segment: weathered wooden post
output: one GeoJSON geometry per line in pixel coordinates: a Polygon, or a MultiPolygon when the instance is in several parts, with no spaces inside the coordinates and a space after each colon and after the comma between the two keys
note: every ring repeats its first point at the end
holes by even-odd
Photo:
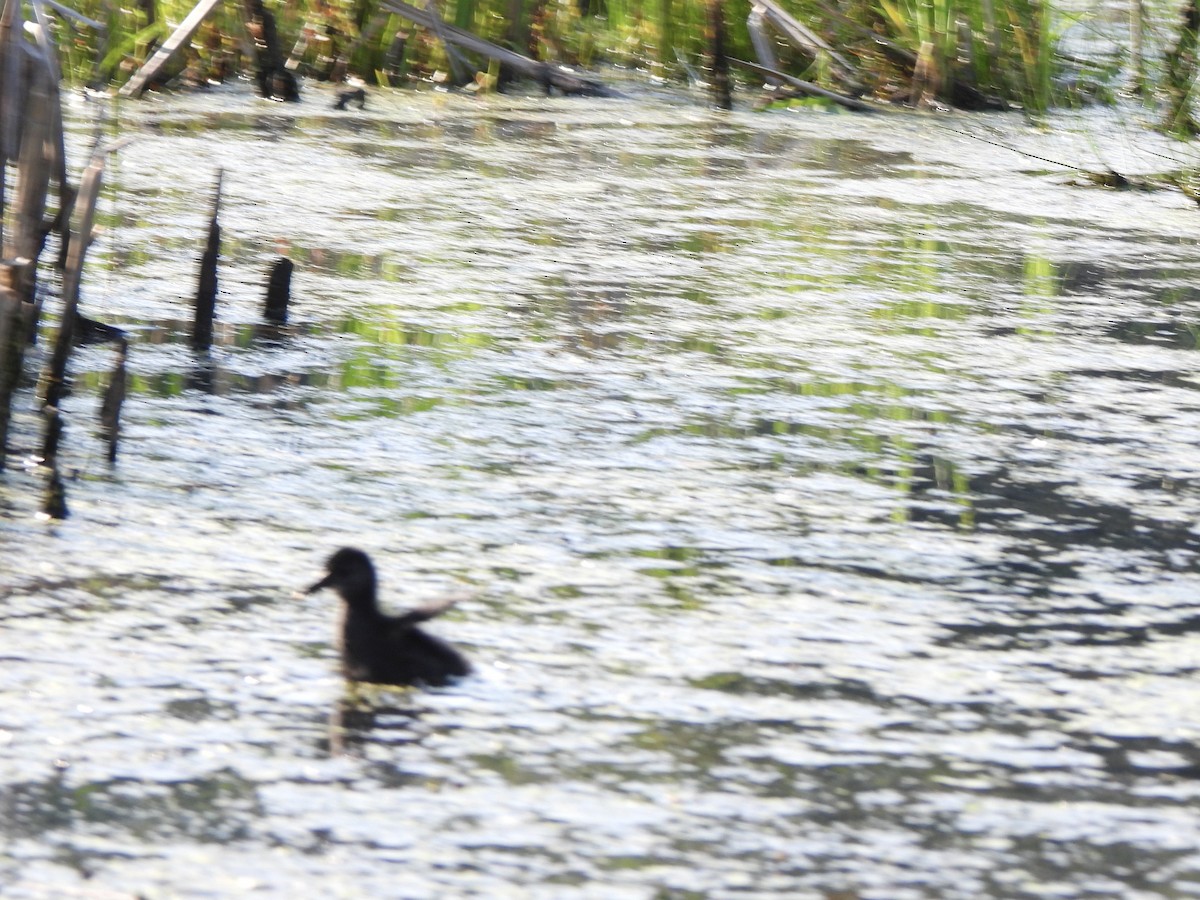
{"type": "Polygon", "coordinates": [[[19,279],[18,266],[9,262],[0,263],[0,472],[5,468],[6,460],[7,437],[11,413],[11,398],[19,381],[25,344],[25,331],[23,325],[22,304],[15,285],[19,279]]]}
{"type": "Polygon", "coordinates": [[[398,81],[404,76],[406,50],[409,33],[404,30],[399,30],[394,34],[385,57],[384,71],[390,83],[398,81]]]}
{"type": "Polygon", "coordinates": [[[215,312],[217,289],[217,267],[220,249],[220,227],[218,219],[223,175],[223,170],[218,170],[217,178],[205,249],[201,259],[198,288],[195,302],[192,338],[192,347],[198,351],[206,351],[211,347],[213,336],[213,320],[215,312]]]}
{"type": "MultiPolygon", "coordinates": [[[[31,340],[37,319],[34,306],[36,269],[49,226],[44,222],[51,179],[59,181],[60,197],[67,194],[58,83],[59,73],[45,13],[40,4],[33,4],[34,24],[26,30],[20,1],[7,0],[0,12],[0,246],[0,374],[0,469],[4,469],[13,395],[20,380],[26,344],[31,340]],[[11,217],[6,217],[6,190],[9,163],[16,165],[16,203],[11,217]],[[6,218],[12,223],[9,230],[2,228],[6,218]],[[32,42],[25,40],[26,32],[33,35],[32,42]]],[[[59,221],[65,220],[65,199],[60,202],[59,221]]],[[[72,285],[64,278],[64,297],[72,285]]]]}
{"type": "Polygon", "coordinates": [[[54,469],[56,465],[58,443],[61,432],[60,405],[65,391],[67,366],[74,342],[75,325],[78,318],[78,304],[84,259],[91,239],[95,206],[101,184],[104,162],[101,155],[89,164],[82,177],[76,208],[79,217],[77,229],[72,230],[66,270],[63,275],[62,297],[63,301],[62,316],[50,363],[42,378],[43,407],[47,416],[47,424],[42,453],[44,464],[54,469]]]}
{"type": "MultiPolygon", "coordinates": [[[[6,0],[0,16],[0,175],[3,175],[9,161],[18,159],[24,108],[24,88],[23,43],[22,39],[23,19],[20,0],[6,0]]],[[[5,178],[0,178],[0,214],[4,212],[6,204],[5,178]]],[[[0,215],[0,238],[4,236],[2,215],[0,215]]]]}
{"type": "Polygon", "coordinates": [[[56,467],[51,472],[46,488],[43,505],[43,511],[48,517],[59,520],[66,519],[69,514],[66,498],[65,486],[60,473],[56,467]]]}
{"type": "MultiPolygon", "coordinates": [[[[144,19],[140,26],[143,30],[148,29],[156,24],[158,20],[156,0],[138,0],[135,4],[143,15],[144,19]]],[[[158,37],[154,36],[151,40],[147,47],[147,52],[152,50],[158,45],[158,37]]]]}
{"type": "Polygon", "coordinates": [[[256,76],[261,97],[289,101],[299,101],[299,90],[295,75],[286,67],[278,38],[274,16],[264,6],[262,0],[243,0],[243,8],[248,32],[253,36],[256,56],[256,76]]]}
{"type": "Polygon", "coordinates": [[[264,312],[264,316],[270,323],[281,326],[287,324],[290,299],[290,284],[294,266],[291,260],[285,257],[279,257],[272,265],[269,276],[264,312]]]}
{"type": "Polygon", "coordinates": [[[13,227],[7,237],[4,252],[7,257],[29,261],[21,268],[19,280],[13,285],[22,303],[26,337],[31,343],[35,339],[40,309],[37,293],[37,269],[49,232],[56,229],[65,234],[68,229],[62,225],[70,216],[70,189],[66,184],[65,157],[57,67],[50,60],[54,49],[40,46],[40,55],[32,56],[25,99],[23,132],[19,150],[13,227]],[[46,222],[47,202],[52,181],[59,185],[59,211],[55,221],[46,222]]]}
{"type": "Polygon", "coordinates": [[[43,509],[50,517],[59,519],[67,517],[65,490],[57,464],[57,454],[63,428],[61,402],[65,392],[67,367],[74,340],[75,325],[78,318],[78,303],[84,259],[91,237],[95,206],[101,183],[104,164],[103,155],[98,155],[87,167],[81,181],[76,207],[79,216],[78,227],[71,232],[67,263],[63,276],[63,310],[52,357],[42,380],[43,411],[45,418],[45,430],[41,455],[43,463],[50,471],[43,509]]]}

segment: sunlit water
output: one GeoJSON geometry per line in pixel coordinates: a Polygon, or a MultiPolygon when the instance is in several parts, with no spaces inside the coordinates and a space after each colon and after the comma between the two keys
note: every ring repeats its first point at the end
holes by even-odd
{"type": "MultiPolygon", "coordinates": [[[[39,519],[43,474],[25,464],[41,440],[30,389],[20,395],[7,473],[0,478],[0,879],[5,897],[268,896],[707,898],[1135,898],[1200,896],[1200,533],[1197,210],[1178,195],[1082,189],[1043,165],[945,130],[1001,129],[1006,141],[1081,163],[1089,142],[1065,143],[1009,117],[860,117],[808,111],[713,114],[694,97],[588,101],[372,93],[366,112],[333,113],[329,93],[311,89],[300,107],[268,104],[233,90],[122,106],[120,132],[138,137],[113,163],[82,305],[133,336],[121,458],[111,470],[92,428],[113,348],[82,347],[66,412],[67,521],[39,519]],[[472,657],[479,674],[451,689],[347,694],[332,651],[336,598],[293,595],[345,544],[371,551],[394,608],[466,589],[473,596],[431,627],[472,657]],[[216,169],[224,168],[219,346],[199,359],[183,336],[216,169]],[[279,336],[259,326],[266,267],[280,252],[296,261],[292,326],[279,336]]],[[[80,156],[94,110],[74,100],[80,156]]]]}

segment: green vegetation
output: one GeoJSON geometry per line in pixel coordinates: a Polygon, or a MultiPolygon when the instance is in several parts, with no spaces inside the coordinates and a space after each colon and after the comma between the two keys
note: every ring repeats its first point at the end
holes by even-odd
{"type": "MultiPolygon", "coordinates": [[[[853,78],[868,95],[917,103],[935,101],[975,107],[1001,103],[1040,111],[1052,103],[1056,37],[1050,8],[1039,0],[843,0],[791,0],[785,10],[857,67],[853,78]]],[[[611,64],[677,80],[702,69],[706,48],[706,0],[450,0],[440,9],[445,20],[535,59],[582,67],[611,64]]],[[[264,7],[275,16],[281,43],[303,76],[338,80],[350,74],[371,83],[396,84],[450,70],[443,47],[435,36],[390,12],[377,0],[306,0],[296,3],[267,0],[264,7]]],[[[56,20],[67,76],[78,82],[120,83],[191,9],[190,0],[115,5],[103,0],[86,0],[76,6],[82,14],[107,23],[107,37],[77,22],[56,20]]],[[[174,73],[196,82],[221,79],[246,67],[242,3],[225,3],[193,38],[184,63],[174,73]]],[[[767,28],[781,71],[837,90],[847,90],[825,52],[795,47],[767,28]]],[[[752,0],[729,0],[724,5],[728,52],[734,58],[757,60],[747,22],[752,0]]],[[[479,85],[490,85],[496,70],[479,59],[479,85]]]]}
{"type": "MultiPolygon", "coordinates": [[[[585,69],[608,65],[675,82],[706,77],[709,5],[722,3],[730,57],[759,63],[846,97],[973,109],[1018,108],[1037,115],[1055,106],[1111,101],[1123,88],[1162,100],[1161,127],[1182,138],[1200,132],[1192,109],[1200,12],[1190,0],[1181,16],[1156,6],[1150,25],[1141,18],[1109,31],[1109,49],[1090,60],[1060,52],[1064,30],[1080,25],[1081,16],[1058,13],[1047,0],[559,0],[441,0],[440,13],[447,22],[536,60],[585,69]],[[767,8],[776,7],[814,36],[814,44],[789,34],[767,8]]],[[[309,79],[340,81],[350,77],[391,86],[449,80],[453,68],[439,36],[389,10],[386,0],[264,0],[264,8],[273,15],[288,68],[309,79]]],[[[76,10],[106,26],[103,32],[78,19],[57,15],[50,20],[68,80],[100,87],[124,83],[193,6],[193,0],[140,0],[119,6],[107,0],[78,0],[76,10]]],[[[175,83],[205,84],[249,72],[250,29],[244,20],[246,4],[229,0],[207,19],[168,74],[175,83]]],[[[473,89],[493,89],[506,75],[494,61],[465,54],[473,89]]],[[[830,101],[783,89],[762,98],[776,104],[825,104],[830,101]]],[[[764,74],[742,71],[744,83],[762,84],[764,74]]]]}

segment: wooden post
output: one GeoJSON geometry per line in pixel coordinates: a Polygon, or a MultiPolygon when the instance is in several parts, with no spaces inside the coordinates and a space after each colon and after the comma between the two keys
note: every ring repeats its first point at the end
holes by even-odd
{"type": "Polygon", "coordinates": [[[57,86],[50,81],[49,73],[39,66],[31,73],[25,107],[25,120],[18,162],[14,223],[5,248],[5,256],[26,259],[31,263],[23,268],[21,281],[13,285],[23,303],[32,304],[35,298],[37,265],[48,233],[44,222],[53,166],[53,135],[55,124],[51,121],[58,108],[57,86]]]}
{"type": "MultiPolygon", "coordinates": [[[[3,176],[8,163],[18,157],[24,108],[23,61],[23,20],[20,0],[5,0],[3,9],[0,13],[0,176],[3,176]]],[[[6,202],[6,178],[0,177],[0,244],[4,238],[3,225],[6,202]]]]}
{"type": "Polygon", "coordinates": [[[1168,99],[1167,104],[1166,126],[1169,134],[1193,136],[1200,132],[1200,127],[1192,113],[1191,88],[1198,64],[1197,53],[1200,42],[1200,3],[1196,0],[1188,0],[1183,11],[1177,43],[1165,53],[1165,86],[1168,99]]]}
{"type": "Polygon", "coordinates": [[[390,82],[398,81],[404,74],[405,64],[406,46],[409,35],[407,31],[399,30],[394,35],[385,58],[384,70],[390,82]]]}
{"type": "Polygon", "coordinates": [[[288,307],[290,300],[290,284],[294,266],[291,260],[281,256],[272,265],[270,272],[264,312],[264,316],[270,323],[281,326],[287,324],[288,316],[288,307]]]}
{"type": "Polygon", "coordinates": [[[723,11],[723,0],[708,0],[707,6],[709,47],[710,51],[710,65],[712,76],[712,88],[714,105],[723,110],[732,110],[731,83],[728,58],[726,52],[726,34],[723,11]]]}
{"type": "Polygon", "coordinates": [[[278,38],[274,16],[264,6],[262,0],[243,0],[243,7],[247,28],[254,40],[254,46],[257,57],[256,66],[256,76],[261,97],[289,101],[300,100],[298,85],[294,73],[286,67],[278,38]]]}
{"type": "MultiPolygon", "coordinates": [[[[65,496],[65,488],[59,471],[56,466],[51,471],[47,484],[43,507],[43,511],[48,517],[58,520],[66,519],[69,514],[65,496]]],[[[62,423],[58,423],[60,428],[62,423]]]]}
{"type": "MultiPolygon", "coordinates": [[[[507,12],[508,24],[505,44],[518,52],[525,52],[530,42],[530,32],[528,19],[526,15],[524,0],[508,0],[508,8],[507,12]]],[[[506,66],[502,65],[499,74],[499,81],[502,90],[509,83],[515,80],[515,74],[506,66]]],[[[547,96],[549,91],[547,87],[547,96]]]]}
{"type": "Polygon", "coordinates": [[[53,469],[56,464],[58,443],[61,432],[60,407],[65,388],[67,366],[73,345],[82,272],[86,251],[91,239],[95,205],[99,193],[104,165],[103,157],[98,157],[89,164],[82,178],[76,208],[79,217],[78,226],[71,234],[67,266],[63,276],[63,304],[62,317],[49,367],[43,376],[42,397],[47,419],[42,456],[44,463],[53,469]]]}
{"type": "Polygon", "coordinates": [[[932,41],[925,41],[920,44],[911,84],[910,103],[914,108],[931,104],[943,95],[943,82],[941,61],[932,41]]]}
{"type": "Polygon", "coordinates": [[[1131,87],[1134,93],[1140,96],[1145,95],[1147,88],[1147,75],[1144,56],[1145,10],[1144,0],[1130,0],[1129,5],[1130,48],[1129,69],[1131,77],[1131,87]]]}
{"type": "Polygon", "coordinates": [[[117,361],[104,394],[99,414],[101,438],[107,442],[107,457],[110,464],[116,462],[120,432],[120,416],[127,389],[127,379],[126,364],[128,345],[125,340],[121,340],[118,347],[117,361]]]}
{"type": "Polygon", "coordinates": [[[218,219],[223,175],[223,170],[218,170],[217,178],[205,249],[201,259],[198,288],[195,303],[192,339],[192,347],[198,351],[206,351],[211,347],[213,336],[213,321],[215,310],[218,281],[217,276],[217,267],[220,249],[220,228],[218,219]]]}
{"type": "Polygon", "coordinates": [[[20,280],[15,287],[24,306],[26,340],[35,343],[42,302],[36,289],[38,264],[49,230],[57,231],[64,237],[60,268],[65,268],[65,255],[73,195],[67,181],[59,83],[61,76],[57,62],[57,52],[50,39],[51,28],[41,1],[35,0],[32,6],[36,22],[35,45],[25,45],[28,51],[25,94],[20,99],[23,116],[23,131],[19,151],[13,228],[4,250],[4,256],[29,260],[31,265],[23,267],[20,280]],[[52,182],[58,185],[59,202],[57,214],[52,222],[45,222],[49,187],[52,182]]]}
{"type": "MultiPolygon", "coordinates": [[[[137,0],[136,5],[143,15],[144,21],[141,25],[141,29],[146,29],[156,24],[158,20],[156,0],[137,0]]],[[[148,51],[154,48],[158,43],[158,38],[154,37],[147,49],[148,51]]]]}
{"type": "Polygon", "coordinates": [[[25,344],[20,296],[13,286],[19,281],[18,266],[10,262],[0,265],[0,472],[5,468],[8,431],[11,413],[11,398],[19,381],[25,344]]]}

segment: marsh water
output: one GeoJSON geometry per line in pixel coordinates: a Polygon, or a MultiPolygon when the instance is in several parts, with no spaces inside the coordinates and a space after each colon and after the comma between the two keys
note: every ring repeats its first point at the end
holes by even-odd
{"type": "MultiPolygon", "coordinates": [[[[122,105],[111,133],[136,137],[112,162],[82,308],[131,334],[121,457],[111,469],[92,429],[114,348],[96,344],[76,351],[64,449],[69,519],[42,519],[33,389],[21,393],[0,500],[0,894],[16,897],[297,896],[627,898],[1174,898],[1200,895],[1200,404],[1197,209],[1178,194],[1107,191],[1070,184],[1069,174],[957,131],[1099,167],[1128,152],[1112,113],[1082,113],[1047,131],[1014,116],[849,116],[809,110],[713,113],[700,100],[645,88],[618,102],[373,91],[365,111],[333,112],[330,92],[310,87],[299,107],[263,103],[243,87],[122,105]],[[429,626],[475,661],[476,676],[443,690],[349,690],[336,671],[334,596],[295,596],[343,544],[372,553],[391,609],[467,592],[453,612],[429,626]],[[224,169],[218,346],[199,357],[184,336],[216,169],[224,169]],[[294,260],[292,322],[281,334],[260,325],[265,270],[278,254],[294,260]]],[[[75,96],[72,147],[83,154],[97,109],[75,96]]]]}

